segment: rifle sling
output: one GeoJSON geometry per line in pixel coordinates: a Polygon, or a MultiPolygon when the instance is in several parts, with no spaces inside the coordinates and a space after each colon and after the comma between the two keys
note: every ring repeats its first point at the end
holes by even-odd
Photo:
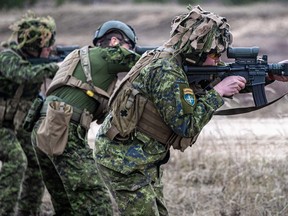
{"type": "Polygon", "coordinates": [[[239,108],[228,109],[224,110],[220,110],[215,112],[214,115],[232,115],[243,114],[258,110],[270,105],[271,105],[276,102],[283,98],[284,96],[288,94],[288,92],[284,94],[280,97],[262,106],[257,107],[255,106],[251,107],[239,108]]]}

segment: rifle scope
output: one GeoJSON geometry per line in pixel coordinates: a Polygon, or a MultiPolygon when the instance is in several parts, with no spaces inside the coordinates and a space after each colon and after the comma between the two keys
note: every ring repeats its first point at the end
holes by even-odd
{"type": "Polygon", "coordinates": [[[259,51],[259,47],[228,47],[227,52],[227,57],[230,58],[236,58],[234,59],[243,58],[257,58],[259,51]]]}

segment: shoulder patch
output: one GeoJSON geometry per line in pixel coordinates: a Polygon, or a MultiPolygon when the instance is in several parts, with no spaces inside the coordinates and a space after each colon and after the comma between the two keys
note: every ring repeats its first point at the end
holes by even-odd
{"type": "Polygon", "coordinates": [[[190,88],[183,88],[183,95],[184,99],[190,106],[194,106],[196,102],[196,98],[194,93],[192,89],[190,88]]]}

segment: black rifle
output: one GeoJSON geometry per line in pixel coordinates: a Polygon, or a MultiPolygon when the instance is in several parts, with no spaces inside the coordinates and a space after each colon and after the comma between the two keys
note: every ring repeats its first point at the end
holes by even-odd
{"type": "Polygon", "coordinates": [[[29,58],[28,61],[32,64],[50,63],[53,62],[60,62],[64,60],[67,55],[76,49],[77,49],[81,48],[77,45],[67,46],[63,46],[57,45],[53,51],[52,49],[52,55],[47,58],[29,58]]]}
{"type": "MultiPolygon", "coordinates": [[[[266,83],[266,77],[270,74],[281,75],[288,76],[288,64],[282,64],[276,63],[268,64],[268,55],[263,55],[262,58],[258,59],[259,47],[229,47],[227,50],[227,57],[235,59],[235,62],[226,64],[225,66],[192,66],[184,65],[184,69],[188,77],[189,83],[200,83],[204,81],[208,81],[206,83],[212,83],[216,80],[221,80],[228,76],[237,75],[244,77],[247,81],[246,85],[246,89],[249,89],[252,93],[254,101],[256,107],[260,107],[267,104],[267,100],[264,87],[266,83]]],[[[144,46],[146,47],[136,47],[135,52],[142,54],[146,51],[151,50],[158,47],[144,46]]],[[[207,84],[206,88],[212,86],[207,84]]]]}
{"type": "Polygon", "coordinates": [[[135,52],[141,55],[145,53],[147,51],[149,51],[157,48],[159,47],[153,46],[136,46],[135,48],[135,52]]]}
{"type": "Polygon", "coordinates": [[[227,57],[235,59],[235,62],[226,64],[225,66],[183,66],[188,78],[189,83],[198,83],[203,80],[212,81],[220,78],[221,80],[228,76],[236,75],[244,77],[247,81],[246,86],[249,89],[251,89],[254,101],[256,107],[260,107],[267,104],[267,100],[264,87],[266,83],[266,77],[270,74],[281,75],[288,76],[288,64],[276,63],[269,64],[267,55],[263,55],[259,60],[258,57],[259,47],[229,47],[227,51],[227,57]]]}

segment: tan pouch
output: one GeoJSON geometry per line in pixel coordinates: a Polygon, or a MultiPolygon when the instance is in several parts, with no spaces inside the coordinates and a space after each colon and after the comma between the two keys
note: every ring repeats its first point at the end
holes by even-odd
{"type": "Polygon", "coordinates": [[[67,144],[68,139],[69,127],[69,123],[73,113],[73,107],[63,102],[57,101],[51,101],[48,105],[46,116],[41,123],[37,132],[37,137],[36,135],[37,143],[37,147],[42,151],[47,154],[51,156],[58,155],[62,154],[67,144]]]}
{"type": "Polygon", "coordinates": [[[120,92],[119,97],[113,102],[111,107],[112,107],[113,118],[111,124],[115,126],[118,129],[116,133],[112,131],[107,132],[112,134],[111,135],[111,139],[114,139],[115,136],[119,134],[123,138],[128,136],[132,131],[136,129],[136,126],[143,113],[143,111],[147,102],[147,98],[143,97],[136,89],[127,88],[120,92]]]}

